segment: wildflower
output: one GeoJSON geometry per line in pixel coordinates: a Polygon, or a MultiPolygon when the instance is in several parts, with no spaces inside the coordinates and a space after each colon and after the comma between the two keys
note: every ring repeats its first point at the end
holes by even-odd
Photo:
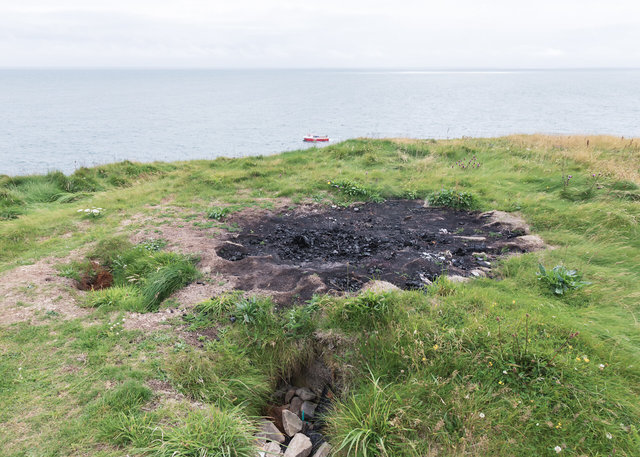
{"type": "Polygon", "coordinates": [[[499,385],[503,385],[504,384],[503,381],[499,381],[499,385]]]}
{"type": "Polygon", "coordinates": [[[78,209],[77,212],[83,212],[83,209],[78,209]]]}
{"type": "Polygon", "coordinates": [[[332,181],[327,181],[327,185],[328,183],[330,186],[331,182],[332,181]]]}
{"type": "Polygon", "coordinates": [[[481,418],[485,418],[485,414],[481,412],[479,414],[480,419],[481,418]]]}
{"type": "Polygon", "coordinates": [[[493,366],[492,362],[490,360],[489,365],[489,366],[493,366]]]}
{"type": "Polygon", "coordinates": [[[399,371],[402,372],[400,373],[404,374],[405,370],[403,369],[399,371]]]}
{"type": "Polygon", "coordinates": [[[590,361],[590,360],[587,356],[583,356],[583,358],[582,358],[585,363],[591,362],[590,361]]]}
{"type": "Polygon", "coordinates": [[[436,343],[433,347],[434,350],[438,350],[439,347],[436,343]]]}
{"type": "Polygon", "coordinates": [[[503,370],[503,374],[507,374],[507,370],[503,370]]]}
{"type": "Polygon", "coordinates": [[[555,446],[554,449],[556,453],[560,453],[562,450],[563,449],[559,446],[555,446]]]}
{"type": "Polygon", "coordinates": [[[576,361],[581,361],[581,358],[578,356],[576,356],[576,361]]]}
{"type": "Polygon", "coordinates": [[[514,304],[515,306],[516,301],[514,300],[513,299],[512,304],[514,304]]]}
{"type": "Polygon", "coordinates": [[[426,362],[427,358],[426,360],[426,357],[423,357],[422,360],[424,362],[426,362]]]}
{"type": "Polygon", "coordinates": [[[602,370],[606,367],[605,366],[604,364],[600,364],[599,367],[600,370],[602,370]]]}
{"type": "Polygon", "coordinates": [[[607,439],[611,440],[612,438],[612,434],[608,432],[607,432],[605,436],[606,436],[607,439]]]}

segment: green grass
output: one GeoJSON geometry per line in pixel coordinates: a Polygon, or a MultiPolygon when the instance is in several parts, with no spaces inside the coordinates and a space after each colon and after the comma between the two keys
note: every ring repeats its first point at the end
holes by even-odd
{"type": "MultiPolygon", "coordinates": [[[[331,441],[339,455],[369,456],[556,455],[554,447],[561,446],[561,456],[602,455],[636,457],[640,448],[640,335],[637,324],[640,268],[639,217],[640,149],[635,141],[604,137],[570,137],[518,136],[505,138],[440,141],[352,139],[315,152],[293,151],[273,156],[161,164],[124,163],[79,170],[69,177],[58,173],[27,177],[0,177],[0,272],[48,257],[62,257],[74,249],[89,246],[85,261],[60,267],[64,276],[78,275],[91,258],[108,266],[114,275],[114,288],[88,294],[88,315],[78,318],[42,311],[35,313],[33,323],[0,324],[0,450],[9,457],[31,455],[56,456],[255,455],[249,437],[275,385],[320,356],[344,381],[335,408],[328,418],[331,441]],[[221,231],[224,225],[208,215],[218,208],[268,207],[284,196],[288,205],[311,202],[328,205],[400,197],[428,198],[443,189],[473,195],[476,209],[518,211],[553,249],[504,259],[494,267],[499,279],[478,279],[461,285],[440,279],[426,290],[340,298],[323,296],[300,308],[279,310],[269,298],[230,294],[204,301],[183,316],[169,318],[172,327],[156,331],[123,329],[124,310],[154,310],[160,301],[195,275],[194,258],[164,250],[165,241],[153,238],[155,226],[170,223],[221,231]],[[539,264],[575,268],[590,285],[559,294],[536,276],[539,264]],[[191,348],[184,332],[208,329],[217,336],[191,348]],[[173,397],[148,390],[152,383],[161,383],[185,395],[173,397]],[[101,218],[83,218],[78,207],[105,207],[101,218]],[[133,232],[147,231],[149,241],[136,246],[126,241],[133,232]],[[480,167],[460,168],[473,156],[480,167]],[[561,177],[574,176],[567,187],[561,177]]],[[[218,281],[215,270],[203,280],[218,281]]]]}

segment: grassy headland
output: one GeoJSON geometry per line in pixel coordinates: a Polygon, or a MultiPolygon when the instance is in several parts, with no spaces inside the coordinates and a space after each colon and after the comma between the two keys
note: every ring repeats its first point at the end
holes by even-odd
{"type": "MultiPolygon", "coordinates": [[[[134,455],[179,455],[254,456],[250,437],[276,383],[312,359],[323,339],[331,339],[334,350],[327,362],[341,371],[345,385],[328,421],[331,442],[342,455],[420,456],[431,455],[640,455],[640,327],[638,323],[640,288],[640,145],[636,138],[516,136],[494,139],[430,140],[352,140],[315,150],[294,151],[268,157],[149,164],[121,163],[41,176],[0,177],[0,279],[6,283],[19,268],[49,257],[60,258],[59,274],[72,277],[90,265],[85,255],[110,265],[115,286],[110,293],[68,291],[88,312],[78,317],[47,311],[29,312],[48,292],[27,278],[15,286],[25,299],[9,307],[0,297],[2,314],[24,311],[27,318],[0,324],[0,456],[134,455]],[[478,279],[461,285],[440,281],[423,291],[344,297],[317,297],[304,307],[277,311],[267,297],[249,298],[227,295],[201,303],[182,303],[186,315],[170,319],[171,329],[125,327],[131,311],[161,311],[179,305],[168,294],[194,278],[198,252],[167,253],[161,245],[131,243],[128,238],[168,224],[193,230],[228,230],[222,215],[248,207],[271,207],[275,202],[333,204],[393,198],[427,198],[443,190],[442,203],[519,212],[552,249],[504,259],[497,268],[498,279],[478,279]],[[539,262],[549,269],[559,264],[577,270],[590,285],[560,295],[536,277],[539,262]],[[214,328],[217,337],[191,344],[189,331],[214,328]],[[74,263],[62,258],[79,248],[83,255],[74,263]],[[134,275],[124,273],[123,258],[136,268],[134,275]]],[[[203,281],[216,281],[215,271],[202,273],[203,281]]]]}

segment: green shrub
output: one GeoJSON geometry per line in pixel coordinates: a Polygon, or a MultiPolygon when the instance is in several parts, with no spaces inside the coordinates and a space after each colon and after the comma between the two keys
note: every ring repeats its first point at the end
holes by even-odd
{"type": "Polygon", "coordinates": [[[348,180],[343,180],[341,181],[328,181],[328,184],[332,187],[336,189],[342,194],[353,199],[360,199],[377,202],[385,201],[380,194],[380,193],[365,186],[357,182],[348,180]]]}
{"type": "Polygon", "coordinates": [[[193,399],[212,403],[222,407],[242,406],[248,411],[257,414],[264,405],[270,389],[270,384],[266,376],[250,363],[249,357],[235,345],[217,346],[215,351],[211,350],[204,352],[192,350],[174,355],[168,364],[167,371],[172,382],[181,392],[193,399]]]}
{"type": "Polygon", "coordinates": [[[392,457],[404,455],[407,449],[403,442],[402,433],[407,430],[400,424],[401,410],[397,406],[392,398],[379,383],[379,379],[372,379],[369,386],[360,393],[351,395],[345,400],[338,403],[334,408],[327,421],[331,436],[336,448],[336,453],[349,457],[361,457],[374,456],[392,457]]]}
{"type": "Polygon", "coordinates": [[[114,415],[104,417],[100,422],[99,429],[98,438],[120,446],[130,445],[136,448],[141,448],[148,447],[155,440],[160,438],[160,432],[153,414],[145,413],[126,413],[120,412],[114,415]]]}
{"type": "Polygon", "coordinates": [[[229,317],[236,304],[242,300],[243,300],[241,292],[234,292],[224,293],[219,296],[200,303],[195,306],[195,311],[204,314],[208,317],[216,321],[229,317]]]}
{"type": "Polygon", "coordinates": [[[107,268],[112,268],[114,265],[114,261],[120,257],[122,253],[132,249],[133,245],[128,240],[125,236],[120,236],[116,237],[111,237],[100,240],[95,247],[87,256],[90,259],[97,260],[103,266],[107,268]]]}
{"type": "Polygon", "coordinates": [[[543,265],[539,263],[539,272],[537,272],[538,279],[548,285],[556,295],[562,295],[566,292],[576,290],[582,288],[583,286],[591,284],[590,282],[582,281],[581,276],[576,270],[570,270],[562,265],[556,265],[551,271],[547,271],[543,265]]]}
{"type": "Polygon", "coordinates": [[[162,430],[162,437],[154,442],[150,449],[155,457],[256,457],[257,451],[254,436],[257,430],[239,409],[221,410],[214,406],[209,408],[192,412],[177,425],[162,430]]]}
{"type": "Polygon", "coordinates": [[[332,313],[332,320],[339,326],[345,328],[369,328],[387,324],[391,318],[392,310],[390,303],[389,294],[377,294],[371,291],[360,293],[357,297],[351,297],[337,300],[333,306],[332,313]]]}
{"type": "Polygon", "coordinates": [[[453,208],[453,209],[466,210],[477,208],[477,202],[475,196],[468,192],[461,192],[449,189],[443,189],[433,193],[428,200],[429,204],[433,206],[453,208]]]}
{"type": "Polygon", "coordinates": [[[316,327],[316,324],[313,318],[315,313],[318,309],[318,305],[312,302],[311,304],[304,306],[295,306],[285,312],[285,328],[290,335],[295,336],[308,336],[312,334],[316,327]]]}
{"type": "Polygon", "coordinates": [[[235,315],[237,319],[246,324],[254,326],[257,325],[267,325],[273,316],[272,312],[274,305],[270,298],[266,297],[253,297],[243,298],[236,303],[235,308],[235,315]]]}
{"type": "Polygon", "coordinates": [[[146,310],[142,295],[137,287],[130,285],[124,285],[122,286],[113,286],[105,289],[94,291],[88,294],[84,304],[87,307],[109,309],[114,309],[135,312],[144,312],[146,310]]]}
{"type": "Polygon", "coordinates": [[[232,212],[232,209],[228,207],[214,207],[209,209],[207,213],[207,217],[210,219],[221,220],[223,219],[232,212]]]}
{"type": "Polygon", "coordinates": [[[193,263],[187,260],[181,260],[183,261],[172,264],[163,267],[151,274],[144,280],[144,284],[142,288],[142,293],[145,309],[149,311],[157,310],[161,302],[174,292],[195,279],[198,273],[193,263]]]}

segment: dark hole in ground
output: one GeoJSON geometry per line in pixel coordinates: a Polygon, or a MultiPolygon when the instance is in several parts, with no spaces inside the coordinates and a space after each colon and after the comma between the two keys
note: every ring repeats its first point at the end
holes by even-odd
{"type": "Polygon", "coordinates": [[[278,451],[284,452],[288,446],[292,446],[300,449],[303,455],[327,455],[331,447],[327,444],[325,417],[329,413],[335,398],[333,374],[320,359],[316,358],[308,367],[304,367],[300,372],[281,384],[272,397],[272,402],[265,411],[266,418],[262,424],[259,437],[264,443],[262,448],[266,451],[272,451],[276,456],[278,451]]]}
{"type": "Polygon", "coordinates": [[[77,289],[86,291],[93,290],[100,290],[111,287],[113,283],[113,277],[110,271],[109,271],[97,262],[91,261],[86,271],[82,273],[79,281],[77,281],[77,289]]]}
{"type": "Polygon", "coordinates": [[[330,291],[356,291],[371,279],[385,280],[403,289],[414,289],[423,287],[441,275],[482,276],[489,274],[492,261],[506,251],[528,251],[526,244],[517,242],[526,231],[517,224],[501,223],[487,213],[483,213],[424,207],[422,201],[395,200],[382,203],[367,203],[349,207],[302,207],[296,210],[255,219],[237,217],[241,231],[217,248],[217,255],[232,262],[224,266],[222,272],[234,275],[238,278],[236,288],[244,290],[291,291],[289,299],[308,300],[313,294],[330,291]]]}

